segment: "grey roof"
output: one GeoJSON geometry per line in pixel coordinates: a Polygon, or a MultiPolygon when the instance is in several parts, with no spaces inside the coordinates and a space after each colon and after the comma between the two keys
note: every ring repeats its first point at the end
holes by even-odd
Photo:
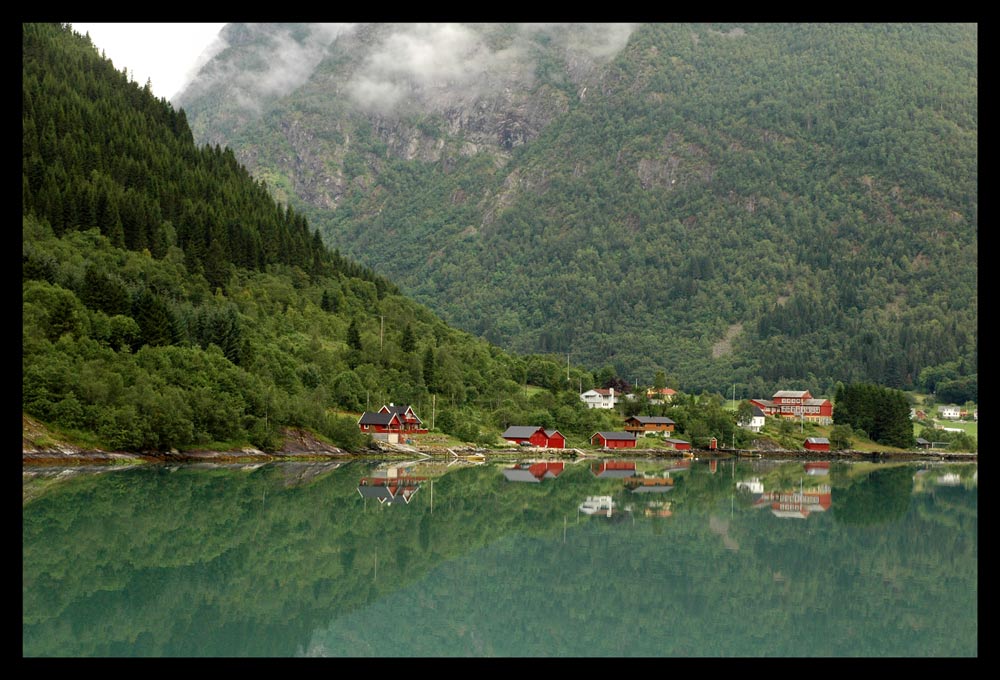
{"type": "Polygon", "coordinates": [[[514,468],[505,468],[503,471],[505,478],[509,481],[540,483],[540,479],[535,477],[528,469],[514,468]]]}
{"type": "Polygon", "coordinates": [[[752,408],[752,415],[755,417],[761,417],[765,416],[764,411],[757,406],[755,404],[752,408]]]}
{"type": "Polygon", "coordinates": [[[809,391],[805,390],[782,390],[775,393],[772,397],[791,397],[789,398],[798,397],[802,397],[809,391]]]}
{"type": "Polygon", "coordinates": [[[391,491],[383,485],[359,485],[358,490],[361,496],[367,498],[373,498],[384,501],[387,500],[392,500],[393,497],[391,491]]]}
{"type": "Polygon", "coordinates": [[[633,493],[662,493],[671,491],[674,487],[671,485],[663,484],[661,485],[643,485],[637,486],[630,491],[633,493]]]}
{"type": "Polygon", "coordinates": [[[504,438],[523,438],[525,439],[529,438],[540,429],[540,426],[510,426],[501,436],[504,438]]]}
{"type": "Polygon", "coordinates": [[[561,435],[562,436],[560,432],[558,430],[554,429],[549,429],[544,431],[547,437],[551,438],[552,437],[557,434],[561,435]]]}
{"type": "Polygon", "coordinates": [[[601,435],[606,440],[635,440],[636,438],[634,433],[628,432],[608,432],[600,431],[592,435],[591,439],[597,435],[601,435]]]}
{"type": "Polygon", "coordinates": [[[830,444],[829,439],[822,437],[809,437],[806,441],[810,443],[825,444],[830,444]]]}
{"type": "Polygon", "coordinates": [[[392,413],[370,412],[364,412],[359,420],[359,424],[366,425],[388,425],[394,416],[392,413]]]}
{"type": "Polygon", "coordinates": [[[384,503],[392,503],[396,501],[401,500],[408,503],[410,498],[416,492],[419,487],[408,487],[400,489],[395,495],[392,490],[386,486],[378,484],[370,485],[363,484],[358,486],[358,490],[361,496],[365,498],[372,498],[384,503]]]}
{"type": "Polygon", "coordinates": [[[636,415],[631,417],[630,420],[635,420],[642,424],[675,424],[675,421],[667,417],[653,416],[640,416],[636,415]]]}

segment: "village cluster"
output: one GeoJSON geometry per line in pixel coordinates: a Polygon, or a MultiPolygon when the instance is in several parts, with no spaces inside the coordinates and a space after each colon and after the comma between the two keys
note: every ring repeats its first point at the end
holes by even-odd
{"type": "MultiPolygon", "coordinates": [[[[752,414],[748,421],[739,424],[752,432],[760,432],[767,417],[782,417],[823,425],[832,425],[833,404],[827,399],[813,398],[808,390],[784,390],[776,392],[770,399],[750,399],[752,414]]],[[[641,437],[659,434],[673,450],[686,451],[693,447],[689,441],[674,437],[675,422],[668,417],[632,415],[626,418],[622,431],[599,431],[592,434],[589,441],[592,446],[607,449],[635,448],[641,437]]],[[[361,431],[382,440],[397,444],[413,434],[423,434],[429,432],[411,406],[400,406],[389,404],[374,412],[365,411],[357,422],[361,431]]],[[[551,449],[566,448],[566,437],[556,429],[530,425],[511,425],[500,436],[513,445],[551,449]]],[[[612,388],[587,390],[579,396],[589,408],[614,409],[623,397],[612,388]]],[[[676,392],[668,388],[646,392],[651,404],[669,402],[676,392]]],[[[830,451],[830,441],[822,437],[809,437],[803,443],[805,450],[830,451]]],[[[709,446],[715,448],[714,438],[709,446]]]]}

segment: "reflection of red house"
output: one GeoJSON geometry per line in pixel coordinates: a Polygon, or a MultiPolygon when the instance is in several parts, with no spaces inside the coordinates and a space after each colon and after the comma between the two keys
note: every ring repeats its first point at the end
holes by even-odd
{"type": "Polygon", "coordinates": [[[375,498],[381,503],[391,504],[395,501],[402,500],[407,504],[426,478],[422,477],[404,477],[367,477],[360,480],[358,488],[359,494],[364,498],[375,498]]]}
{"type": "Polygon", "coordinates": [[[676,450],[682,450],[686,451],[691,449],[691,443],[683,440],[677,439],[668,438],[664,441],[676,450]]]}
{"type": "Polygon", "coordinates": [[[750,399],[750,403],[761,409],[766,416],[773,417],[799,418],[825,425],[832,423],[833,404],[827,399],[816,399],[807,391],[784,390],[776,392],[770,400],[762,399],[750,399]]]}
{"type": "Polygon", "coordinates": [[[377,412],[364,412],[358,422],[361,432],[374,433],[421,434],[429,431],[422,427],[422,422],[415,414],[410,406],[396,406],[391,404],[384,406],[377,412]]]}
{"type": "Polygon", "coordinates": [[[774,515],[785,518],[806,518],[813,512],[823,512],[829,509],[831,505],[831,488],[826,485],[814,488],[796,491],[778,491],[762,493],[754,502],[755,507],[768,506],[774,515]]]}
{"type": "Polygon", "coordinates": [[[506,440],[520,445],[522,442],[526,442],[532,446],[548,448],[565,448],[565,437],[555,429],[547,430],[539,426],[510,426],[501,436],[506,440]]]}
{"type": "Polygon", "coordinates": [[[541,482],[544,478],[556,478],[563,470],[565,465],[563,462],[543,461],[531,463],[529,462],[517,464],[509,468],[505,468],[503,472],[508,481],[516,481],[537,483],[541,482]]]}
{"type": "Polygon", "coordinates": [[[812,476],[820,476],[829,474],[830,466],[830,462],[806,462],[804,465],[805,473],[812,476]]]}
{"type": "Polygon", "coordinates": [[[591,444],[597,446],[604,448],[635,448],[636,444],[636,438],[634,433],[628,432],[596,432],[590,439],[591,444]]]}
{"type": "Polygon", "coordinates": [[[619,461],[612,460],[596,463],[591,466],[591,471],[595,476],[600,478],[615,477],[622,478],[635,476],[636,472],[636,465],[634,461],[619,461]]]}
{"type": "Polygon", "coordinates": [[[806,450],[813,451],[830,451],[830,443],[827,438],[817,437],[811,437],[806,439],[803,445],[806,450]]]}

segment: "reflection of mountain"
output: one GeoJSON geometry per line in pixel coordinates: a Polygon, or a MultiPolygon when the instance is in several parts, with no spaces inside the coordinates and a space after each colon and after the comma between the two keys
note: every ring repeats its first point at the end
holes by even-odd
{"type": "Polygon", "coordinates": [[[873,533],[829,520],[805,538],[798,523],[775,522],[739,507],[731,514],[732,473],[721,464],[716,475],[696,461],[671,493],[671,503],[648,507],[640,499],[633,517],[673,515],[669,521],[572,521],[582,498],[622,493],[622,480],[596,480],[585,465],[566,467],[556,484],[508,484],[494,466],[456,466],[434,479],[433,489],[412,496],[404,512],[361,500],[357,480],[376,476],[376,466],[354,461],[319,476],[295,473],[304,483],[290,487],[279,464],[252,470],[142,467],[104,475],[81,475],[35,498],[23,511],[23,648],[25,656],[289,656],[309,650],[341,656],[381,656],[389,639],[398,655],[497,655],[607,654],[607,640],[630,640],[628,653],[649,655],[748,654],[736,641],[745,636],[745,621],[735,613],[752,609],[776,623],[767,653],[801,655],[789,641],[803,639],[802,618],[782,616],[787,597],[775,597],[774,571],[816,602],[838,602],[816,619],[850,638],[838,648],[830,635],[811,636],[810,654],[967,652],[975,637],[975,599],[953,589],[977,582],[975,491],[941,486],[947,497],[913,496],[917,511],[873,533]],[[649,587],[673,578],[672,607],[649,612],[649,587]],[[593,621],[594,612],[628,610],[631,616],[605,618],[599,637],[568,623],[593,621]],[[727,550],[708,520],[725,507],[726,534],[740,551],[727,550]],[[883,606],[887,598],[897,598],[910,619],[902,629],[883,606]],[[914,613],[914,597],[936,608],[932,626],[914,613]],[[538,577],[559,573],[558,585],[538,599],[538,577]],[[415,615],[410,623],[395,615],[402,600],[415,615]],[[886,578],[903,587],[886,591],[886,578]],[[951,633],[941,642],[941,625],[951,633]],[[635,625],[646,631],[636,640],[635,625]]]}

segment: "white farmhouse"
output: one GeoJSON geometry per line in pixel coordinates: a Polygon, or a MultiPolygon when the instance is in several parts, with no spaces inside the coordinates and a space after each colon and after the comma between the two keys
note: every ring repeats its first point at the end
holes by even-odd
{"type": "Polygon", "coordinates": [[[948,405],[950,406],[941,406],[939,412],[942,419],[957,420],[961,418],[961,408],[957,406],[948,405]]]}
{"type": "Polygon", "coordinates": [[[754,405],[752,408],[752,414],[748,420],[740,423],[740,426],[753,432],[758,433],[763,429],[765,422],[765,414],[758,406],[754,405]]]}
{"type": "Polygon", "coordinates": [[[613,409],[617,403],[614,387],[605,389],[603,388],[595,388],[582,393],[580,396],[582,401],[586,404],[588,408],[594,408],[613,409]]]}

